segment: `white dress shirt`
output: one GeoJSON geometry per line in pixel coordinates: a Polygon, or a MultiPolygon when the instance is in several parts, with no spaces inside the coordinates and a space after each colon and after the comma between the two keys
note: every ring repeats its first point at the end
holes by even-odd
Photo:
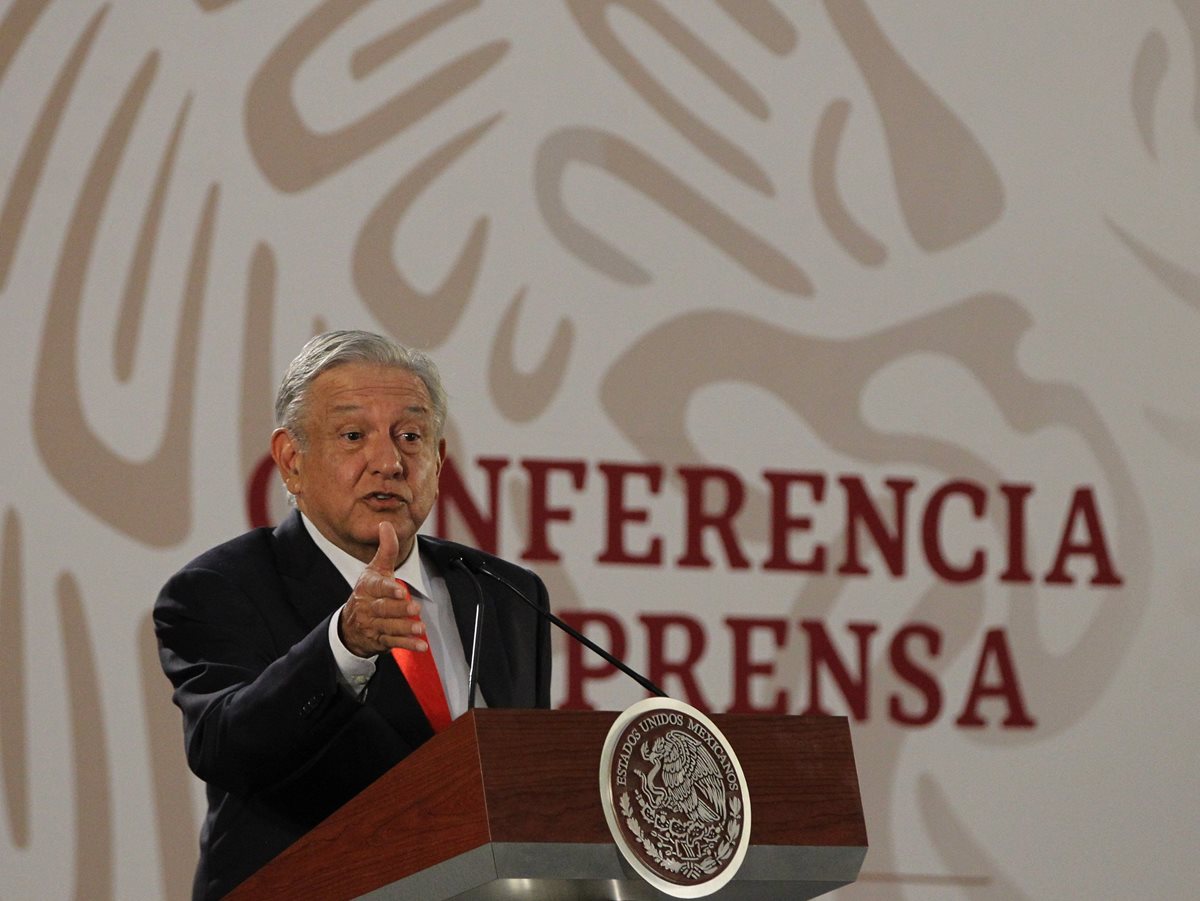
{"type": "MultiPolygon", "coordinates": [[[[466,711],[469,679],[469,666],[456,623],[448,590],[442,577],[419,550],[419,544],[414,541],[414,551],[396,569],[395,576],[407,584],[413,599],[420,605],[420,617],[425,627],[425,639],[437,665],[451,717],[456,718],[466,711]]],[[[360,698],[376,667],[376,657],[360,658],[345,647],[338,633],[341,609],[330,620],[329,643],[345,686],[360,698]]],[[[366,565],[331,542],[301,512],[301,519],[309,535],[346,581],[349,589],[355,585],[366,565]]],[[[475,707],[486,706],[477,689],[475,707]]]]}

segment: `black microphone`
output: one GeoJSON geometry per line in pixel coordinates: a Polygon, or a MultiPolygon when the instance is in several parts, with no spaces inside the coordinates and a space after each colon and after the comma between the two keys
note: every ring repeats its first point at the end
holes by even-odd
{"type": "Polygon", "coordinates": [[[467,565],[463,557],[459,556],[453,559],[450,565],[459,567],[468,575],[475,589],[477,600],[476,604],[472,648],[469,669],[468,686],[467,711],[474,710],[479,673],[479,664],[482,647],[482,623],[484,612],[484,597],[480,583],[471,567],[467,565]]]}
{"type": "MultiPolygon", "coordinates": [[[[463,555],[454,562],[461,562],[468,571],[486,576],[506,588],[543,618],[549,621],[574,639],[588,648],[654,695],[661,697],[670,697],[661,688],[634,670],[549,611],[542,608],[507,579],[491,571],[481,558],[471,555],[463,555]]],[[[476,579],[476,589],[480,585],[476,579]]],[[[477,631],[476,643],[479,638],[477,631]]]]}

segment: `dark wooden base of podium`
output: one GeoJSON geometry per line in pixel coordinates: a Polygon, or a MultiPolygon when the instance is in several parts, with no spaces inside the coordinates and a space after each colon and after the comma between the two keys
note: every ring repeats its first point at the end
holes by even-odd
{"type": "MultiPolygon", "coordinates": [[[[231,899],[351,899],[544,899],[666,899],[634,873],[617,850],[606,823],[599,796],[599,767],[603,741],[616,712],[479,710],[464,717],[397,766],[240,886],[231,899]]],[[[809,717],[713,715],[740,760],[752,802],[751,846],[737,875],[713,899],[800,899],[814,897],[855,881],[865,856],[867,841],[848,726],[844,717],[809,717]]]]}

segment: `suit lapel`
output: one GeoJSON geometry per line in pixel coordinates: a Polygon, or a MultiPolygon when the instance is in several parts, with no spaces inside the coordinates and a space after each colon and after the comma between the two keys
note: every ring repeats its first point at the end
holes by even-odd
{"type": "Polygon", "coordinates": [[[377,657],[376,673],[369,686],[366,703],[373,708],[400,734],[404,736],[414,748],[433,737],[433,729],[410,686],[390,652],[377,657]]]}
{"type": "Polygon", "coordinates": [[[288,598],[305,628],[311,630],[345,602],[351,589],[336,568],[314,543],[304,526],[298,511],[293,510],[274,532],[276,553],[280,571],[287,582],[288,598]]]}

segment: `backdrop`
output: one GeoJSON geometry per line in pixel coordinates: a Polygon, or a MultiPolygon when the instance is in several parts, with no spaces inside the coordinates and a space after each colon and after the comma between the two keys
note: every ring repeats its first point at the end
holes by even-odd
{"type": "MultiPolygon", "coordinates": [[[[303,0],[9,0],[0,4],[0,416],[0,887],[5,898],[186,898],[203,796],[184,766],[180,722],[157,662],[148,613],[161,582],[198,551],[286,512],[283,493],[265,461],[275,382],[307,337],[329,327],[367,327],[432,352],[451,392],[450,455],[430,529],[534,567],[548,582],[556,608],[682,699],[706,709],[849,715],[871,842],[862,880],[839,898],[1011,898],[1188,897],[1198,878],[1196,510],[1200,509],[1200,3],[1190,0],[1108,2],[660,0],[303,0]]],[[[556,645],[555,706],[620,709],[642,696],[639,688],[562,643],[556,645]]]]}

